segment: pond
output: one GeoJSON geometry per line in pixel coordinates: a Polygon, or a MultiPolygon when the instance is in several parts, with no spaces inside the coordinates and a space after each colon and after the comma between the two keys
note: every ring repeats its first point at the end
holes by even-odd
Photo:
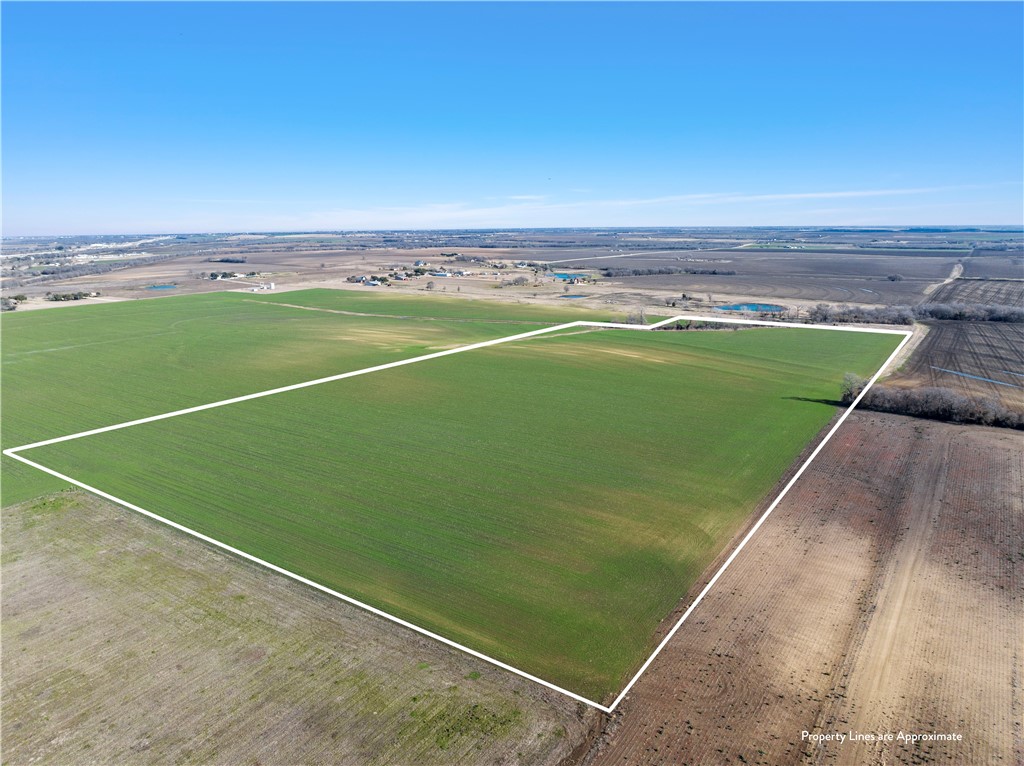
{"type": "Polygon", "coordinates": [[[779,313],[785,311],[787,307],[773,304],[751,303],[742,303],[738,304],[732,304],[715,307],[715,310],[722,311],[737,311],[766,313],[779,313]]]}
{"type": "Polygon", "coordinates": [[[553,273],[553,276],[560,280],[567,281],[571,279],[578,278],[586,278],[590,277],[588,273],[553,273]]]}
{"type": "Polygon", "coordinates": [[[150,285],[145,289],[154,290],[161,290],[176,289],[178,285],[168,284],[161,285],[150,285]]]}

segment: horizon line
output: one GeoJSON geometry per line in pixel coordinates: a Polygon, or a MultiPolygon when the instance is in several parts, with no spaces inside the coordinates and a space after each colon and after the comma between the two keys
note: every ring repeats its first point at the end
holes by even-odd
{"type": "Polygon", "coordinates": [[[818,224],[788,224],[782,225],[760,224],[728,225],[653,225],[631,226],[520,226],[478,227],[372,228],[344,227],[325,229],[255,229],[112,231],[89,233],[82,232],[74,233],[0,234],[0,240],[21,239],[122,236],[189,235],[194,236],[249,234],[273,235],[278,234],[406,233],[439,232],[606,231],[621,232],[671,230],[809,230],[825,231],[860,230],[865,231],[878,230],[905,231],[911,229],[936,229],[953,231],[970,229],[985,230],[1019,230],[1024,234],[1024,222],[1018,223],[974,223],[942,224],[934,223],[822,225],[818,224]]]}

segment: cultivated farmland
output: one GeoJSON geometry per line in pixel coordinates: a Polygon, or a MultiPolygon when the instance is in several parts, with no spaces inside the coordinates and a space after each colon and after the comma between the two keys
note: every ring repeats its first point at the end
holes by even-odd
{"type": "MultiPolygon", "coordinates": [[[[32,278],[5,293],[27,292],[31,299],[3,317],[4,447],[577,319],[615,320],[643,305],[653,315],[684,291],[694,299],[675,310],[760,299],[806,308],[814,303],[1020,302],[1020,230],[991,234],[1001,243],[984,252],[983,233],[647,230],[638,232],[534,232],[197,236],[152,246],[163,261],[72,279],[32,278]],[[602,267],[737,270],[735,275],[674,274],[604,280],[578,288],[589,300],[563,300],[563,284],[521,262],[561,260],[550,271],[568,269],[595,273],[602,267]],[[98,301],[239,289],[243,283],[202,278],[211,268],[265,273],[278,289],[94,305],[43,302],[44,290],[102,290],[98,301]],[[429,274],[377,288],[345,282],[349,276],[412,268],[416,259],[475,271],[426,286],[429,274]],[[939,286],[960,262],[967,277],[939,286]],[[501,262],[483,272],[466,257],[501,262]]],[[[1014,432],[855,412],[612,716],[605,717],[584,763],[1021,762],[1019,633],[1021,464],[1014,432]],[[850,728],[962,731],[963,744],[881,749],[803,746],[799,732],[850,728]]],[[[284,762],[557,764],[581,742],[597,711],[89,495],[70,493],[9,505],[63,487],[62,481],[3,458],[3,721],[5,762],[284,762]]],[[[285,518],[287,487],[270,471],[257,478],[277,507],[268,511],[244,492],[253,467],[265,466],[282,425],[306,427],[308,449],[290,463],[340,463],[323,484],[341,488],[323,507],[358,494],[394,499],[436,480],[430,499],[484,498],[483,549],[496,529],[538,528],[530,513],[561,523],[569,555],[552,548],[552,530],[537,532],[539,608],[554,612],[542,576],[573,574],[580,589],[603,559],[587,556],[593,542],[633,542],[637,561],[653,541],[646,570],[622,556],[595,577],[606,589],[550,623],[567,634],[614,602],[609,586],[636,595],[649,571],[653,582],[679,577],[677,601],[624,635],[624,642],[661,637],[731,550],[725,526],[716,544],[689,502],[702,493],[645,472],[652,458],[667,477],[690,470],[689,453],[679,450],[668,460],[650,446],[664,437],[642,410],[681,420],[674,391],[647,388],[654,375],[679,366],[648,338],[603,346],[597,332],[506,347],[499,386],[466,371],[450,381],[417,377],[354,401],[321,400],[329,416],[312,422],[269,410],[255,413],[251,444],[234,427],[205,463],[181,463],[180,450],[155,466],[136,445],[128,463],[141,485],[158,484],[176,505],[199,505],[174,494],[195,479],[223,505],[231,493],[243,495],[231,512],[264,528],[285,518]],[[589,407],[549,393],[568,361],[604,374],[610,360],[621,366],[619,398],[589,407]],[[545,441],[525,463],[508,462],[502,450],[524,434],[505,427],[506,410],[519,412],[545,441]],[[549,457],[612,412],[617,431],[584,443],[597,468],[549,457]],[[494,493],[560,503],[555,512],[532,505],[497,522],[487,504],[494,493]],[[380,459],[369,470],[336,444],[350,420],[380,459]],[[473,480],[488,458],[507,470],[508,486],[473,480]],[[464,420],[500,395],[486,429],[467,431],[464,420]],[[559,375],[526,376],[508,362],[561,364],[559,375]],[[397,430],[411,449],[386,452],[374,439],[397,430]],[[659,562],[660,540],[699,555],[659,562]],[[633,481],[627,492],[610,492],[610,512],[590,499],[633,481]],[[469,460],[452,445],[480,432],[469,460]],[[443,437],[425,447],[424,416],[443,437]],[[686,515],[673,514],[671,493],[682,491],[686,515]],[[666,521],[691,525],[669,539],[666,521]],[[227,465],[228,479],[212,489],[213,475],[227,465]]],[[[930,322],[932,334],[889,385],[939,385],[1012,404],[1024,340],[1000,323],[930,322]],[[931,369],[934,365],[1011,384],[997,385],[931,369]]],[[[468,632],[482,632],[479,601],[503,596],[494,577],[433,610],[468,632]]],[[[701,401],[666,443],[716,447],[726,432],[701,401]]],[[[412,581],[426,549],[395,522],[399,580],[412,581]]],[[[814,393],[779,393],[778,399],[831,413],[837,385],[814,393]]],[[[521,536],[492,554],[509,573],[524,570],[521,536]]],[[[713,477],[730,481],[751,463],[743,453],[713,477]]],[[[445,505],[420,533],[440,531],[457,513],[445,505]]],[[[752,501],[731,542],[777,488],[752,501]]],[[[646,618],[643,590],[625,618],[646,618]]],[[[540,636],[525,653],[551,661],[540,636]]],[[[776,446],[750,441],[754,462],[776,446]]],[[[57,241],[28,246],[40,259],[57,241]]],[[[696,363],[710,349],[693,349],[684,364],[696,363]]],[[[706,379],[697,390],[719,394],[706,379]]],[[[391,567],[383,553],[371,566],[391,567]]]]}
{"type": "Polygon", "coordinates": [[[885,384],[897,387],[934,386],[948,388],[967,396],[994,399],[1017,411],[1024,411],[1024,326],[1014,323],[954,321],[928,321],[928,332],[914,354],[885,384]]]}
{"type": "MultiPolygon", "coordinates": [[[[655,334],[607,331],[533,339],[34,449],[26,456],[199,531],[597,700],[607,699],[647,655],[653,630],[828,419],[843,372],[872,373],[896,345],[898,337],[796,329],[655,334]]],[[[351,322],[367,318],[283,307],[272,308],[351,322]]]]}
{"type": "MultiPolygon", "coordinates": [[[[3,448],[360,368],[576,319],[614,319],[619,315],[571,309],[497,305],[465,300],[370,295],[324,290],[289,292],[287,298],[227,293],[77,307],[70,310],[5,315],[2,327],[4,382],[3,448]],[[304,305],[375,316],[358,316],[297,308],[304,305]]],[[[4,456],[3,505],[7,505],[59,489],[66,485],[4,456]]]]}
{"type": "Polygon", "coordinates": [[[977,304],[1019,306],[1024,305],[1024,279],[1009,280],[1005,279],[996,280],[978,279],[957,279],[935,290],[928,298],[928,302],[947,303],[973,303],[977,304]]]}
{"type": "MultiPolygon", "coordinates": [[[[609,277],[606,281],[627,289],[669,289],[700,297],[710,294],[717,299],[725,297],[775,299],[803,304],[821,301],[862,304],[916,304],[929,286],[948,277],[958,259],[947,251],[928,254],[863,253],[853,256],[809,250],[789,251],[770,251],[742,248],[695,252],[649,254],[579,261],[578,266],[590,269],[658,269],[662,268],[731,271],[733,274],[671,274],[609,277]],[[888,276],[899,274],[899,281],[890,280],[888,276]]],[[[569,260],[561,265],[566,268],[575,265],[569,260]]]]}
{"type": "Polygon", "coordinates": [[[977,255],[964,260],[964,276],[976,278],[1004,278],[1019,279],[1024,278],[1024,255],[1018,250],[1017,252],[1001,253],[986,253],[982,255],[977,255]]]}

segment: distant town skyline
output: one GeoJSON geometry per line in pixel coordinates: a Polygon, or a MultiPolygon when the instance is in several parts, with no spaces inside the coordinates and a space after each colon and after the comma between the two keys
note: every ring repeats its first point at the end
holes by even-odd
{"type": "Polygon", "coordinates": [[[1020,225],[1024,217],[1024,8],[1021,3],[66,3],[5,3],[2,7],[3,232],[5,236],[184,232],[579,227],[1020,225]]]}

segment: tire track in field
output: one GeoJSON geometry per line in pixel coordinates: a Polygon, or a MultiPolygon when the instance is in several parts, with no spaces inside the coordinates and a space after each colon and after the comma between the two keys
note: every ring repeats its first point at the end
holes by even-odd
{"type": "Polygon", "coordinates": [[[117,343],[122,343],[155,337],[178,334],[176,331],[167,331],[101,341],[96,341],[65,346],[55,347],[18,352],[12,352],[6,356],[8,360],[16,358],[45,353],[51,353],[77,349],[87,347],[117,343]]]}
{"type": "Polygon", "coordinates": [[[896,544],[888,566],[880,575],[882,586],[876,598],[870,628],[852,665],[860,671],[848,689],[849,697],[858,702],[850,723],[853,731],[876,731],[879,711],[884,701],[892,697],[894,662],[897,644],[908,642],[918,624],[910,607],[921,603],[924,584],[920,575],[922,562],[926,559],[938,524],[947,473],[943,467],[949,463],[950,444],[947,440],[942,449],[931,451],[925,464],[913,478],[909,495],[903,503],[907,508],[906,533],[896,544]]]}
{"type": "Polygon", "coordinates": [[[991,305],[1004,305],[1019,306],[1024,304],[1024,280],[986,279],[957,279],[951,283],[945,284],[934,292],[927,300],[931,302],[946,303],[964,302],[991,305]]]}
{"type": "Polygon", "coordinates": [[[948,388],[967,396],[994,399],[1013,409],[1024,409],[1024,390],[1018,388],[1021,379],[1014,377],[1014,373],[1024,373],[1024,326],[1010,323],[944,320],[927,322],[929,332],[905,366],[892,376],[887,383],[904,388],[931,386],[948,388]],[[996,381],[1003,381],[1008,385],[1001,385],[945,372],[943,370],[986,378],[996,381]]]}

